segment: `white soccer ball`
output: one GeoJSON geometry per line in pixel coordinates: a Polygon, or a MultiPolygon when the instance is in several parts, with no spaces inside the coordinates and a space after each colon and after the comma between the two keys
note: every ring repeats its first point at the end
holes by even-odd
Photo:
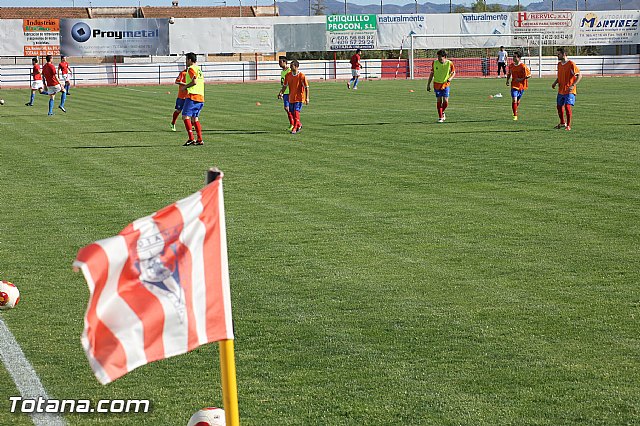
{"type": "Polygon", "coordinates": [[[169,19],[169,23],[172,24],[176,23],[175,22],[175,18],[174,17],[170,17],[169,19]]]}
{"type": "Polygon", "coordinates": [[[4,105],[5,103],[4,99],[0,99],[0,105],[4,105]]]}
{"type": "Polygon", "coordinates": [[[226,424],[225,413],[223,409],[214,407],[208,407],[200,410],[193,415],[190,419],[187,426],[225,426],[226,424]]]}
{"type": "Polygon", "coordinates": [[[15,285],[10,282],[2,280],[0,283],[0,310],[6,310],[11,309],[16,306],[19,302],[20,298],[20,294],[18,289],[15,285]]]}

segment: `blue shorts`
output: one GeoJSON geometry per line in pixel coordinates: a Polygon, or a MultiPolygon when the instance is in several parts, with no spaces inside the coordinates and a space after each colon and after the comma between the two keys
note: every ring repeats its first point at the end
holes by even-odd
{"type": "Polygon", "coordinates": [[[176,101],[175,105],[175,109],[179,111],[182,111],[185,101],[185,99],[177,98],[176,101]]]}
{"type": "Polygon", "coordinates": [[[182,115],[188,117],[198,117],[203,107],[204,102],[194,102],[191,98],[186,98],[184,103],[182,111],[182,115]]]}
{"type": "Polygon", "coordinates": [[[289,100],[289,94],[284,94],[283,97],[284,108],[288,110],[290,105],[289,100]]]}
{"type": "Polygon", "coordinates": [[[450,86],[447,86],[447,87],[441,90],[438,90],[434,89],[435,96],[439,98],[442,97],[448,98],[449,96],[449,92],[450,86]]]}
{"type": "Polygon", "coordinates": [[[293,113],[293,112],[297,111],[301,111],[303,104],[302,102],[294,102],[289,104],[289,112],[293,113]]]}
{"type": "Polygon", "coordinates": [[[514,98],[520,99],[523,95],[524,94],[524,90],[522,90],[511,88],[511,97],[514,98]]]}
{"type": "Polygon", "coordinates": [[[557,105],[560,106],[567,105],[571,105],[571,106],[575,105],[575,101],[576,99],[575,94],[565,94],[567,95],[558,94],[557,97],[557,105]]]}

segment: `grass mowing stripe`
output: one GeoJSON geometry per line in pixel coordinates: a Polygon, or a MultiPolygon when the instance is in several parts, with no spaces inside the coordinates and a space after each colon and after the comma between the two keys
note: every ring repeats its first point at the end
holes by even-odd
{"type": "MultiPolygon", "coordinates": [[[[183,148],[184,130],[168,132],[175,94],[156,97],[117,88],[79,88],[69,100],[69,113],[46,121],[41,108],[13,107],[25,91],[2,91],[11,108],[0,109],[0,122],[11,116],[17,125],[3,131],[3,138],[22,143],[0,145],[1,160],[11,165],[0,174],[0,195],[16,202],[0,222],[0,269],[21,287],[26,303],[11,313],[10,326],[43,381],[56,396],[91,398],[151,398],[154,412],[141,416],[68,416],[70,424],[181,424],[201,406],[220,404],[215,345],[144,367],[104,388],[92,377],[78,341],[86,302],[86,285],[68,269],[78,247],[119,231],[126,224],[200,188],[204,169],[214,163],[225,171],[225,194],[242,424],[480,424],[626,424],[638,416],[638,374],[632,354],[640,349],[637,333],[637,268],[639,164],[631,125],[636,121],[630,111],[611,112],[589,106],[622,90],[638,88],[638,79],[606,80],[587,78],[581,83],[573,132],[556,131],[555,96],[549,79],[533,80],[521,106],[521,120],[513,123],[508,99],[487,101],[487,95],[505,91],[504,81],[455,80],[446,124],[435,124],[434,97],[424,92],[424,81],[364,81],[359,92],[345,91],[344,84],[312,82],[311,104],[302,108],[303,133],[294,136],[283,132],[288,123],[274,85],[209,85],[202,117],[206,146],[201,149],[183,148]],[[30,178],[33,170],[43,170],[38,182],[30,178]]],[[[139,90],[176,90],[169,86],[139,90]]]]}

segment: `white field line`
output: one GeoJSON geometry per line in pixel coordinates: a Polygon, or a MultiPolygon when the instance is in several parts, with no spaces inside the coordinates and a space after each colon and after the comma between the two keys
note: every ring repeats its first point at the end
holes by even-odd
{"type": "MultiPolygon", "coordinates": [[[[49,398],[38,376],[29,362],[26,358],[15,338],[2,319],[0,317],[0,360],[4,365],[14,382],[23,399],[32,399],[36,400],[39,396],[46,400],[49,398]]],[[[65,426],[67,423],[58,413],[34,413],[31,414],[32,420],[35,426],[65,426]]],[[[1,417],[6,418],[7,414],[3,413],[1,417]]]]}

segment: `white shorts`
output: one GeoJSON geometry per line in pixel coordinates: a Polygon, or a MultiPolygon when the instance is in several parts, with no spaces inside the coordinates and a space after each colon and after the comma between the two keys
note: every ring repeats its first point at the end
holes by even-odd
{"type": "Polygon", "coordinates": [[[69,82],[69,83],[71,82],[70,77],[70,75],[68,74],[62,74],[62,78],[64,82],[69,82]]]}
{"type": "Polygon", "coordinates": [[[358,69],[353,69],[351,70],[352,72],[352,77],[359,77],[360,75],[360,70],[358,69]]]}
{"type": "Polygon", "coordinates": [[[37,90],[43,88],[43,84],[42,80],[34,80],[31,84],[31,89],[33,90],[37,90]]]}
{"type": "Polygon", "coordinates": [[[63,90],[61,84],[58,84],[54,86],[48,86],[46,92],[47,94],[52,95],[62,91],[63,90]]]}

